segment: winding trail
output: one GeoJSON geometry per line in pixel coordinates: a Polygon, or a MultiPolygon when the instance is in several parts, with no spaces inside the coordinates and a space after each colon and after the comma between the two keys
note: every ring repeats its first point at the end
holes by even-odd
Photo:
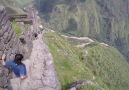
{"type": "Polygon", "coordinates": [[[93,40],[87,37],[77,37],[73,36],[75,37],[71,37],[64,35],[60,35],[66,38],[74,39],[81,40],[87,40],[91,42],[95,42],[93,40]]]}
{"type": "Polygon", "coordinates": [[[11,84],[13,88],[13,90],[60,90],[60,84],[58,79],[54,68],[54,64],[51,53],[50,53],[49,49],[43,42],[42,36],[40,33],[38,36],[38,39],[33,41],[33,47],[31,55],[29,59],[24,61],[25,64],[28,72],[29,73],[29,77],[28,78],[24,80],[20,80],[20,78],[14,78],[10,80],[11,82],[11,84]]]}
{"type": "Polygon", "coordinates": [[[64,35],[60,35],[62,36],[69,39],[81,40],[84,41],[84,40],[88,42],[86,43],[82,43],[75,46],[78,47],[82,48],[88,45],[93,42],[95,42],[93,40],[87,37],[71,37],[64,35]]]}

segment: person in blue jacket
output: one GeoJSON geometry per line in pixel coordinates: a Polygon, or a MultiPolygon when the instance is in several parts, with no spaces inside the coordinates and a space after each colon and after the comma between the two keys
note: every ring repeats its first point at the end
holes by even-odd
{"type": "Polygon", "coordinates": [[[28,77],[26,70],[26,66],[21,62],[23,58],[23,55],[21,54],[16,54],[14,60],[5,61],[6,57],[6,56],[4,53],[2,56],[2,65],[6,66],[9,67],[7,66],[11,67],[12,70],[16,76],[17,77],[21,77],[19,78],[24,79],[28,77]]]}

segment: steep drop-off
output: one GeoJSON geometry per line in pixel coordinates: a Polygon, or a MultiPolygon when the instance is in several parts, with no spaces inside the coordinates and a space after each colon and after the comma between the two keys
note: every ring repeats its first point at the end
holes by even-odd
{"type": "Polygon", "coordinates": [[[90,44],[83,48],[78,48],[74,46],[69,43],[66,38],[62,37],[59,33],[48,30],[46,30],[44,34],[44,41],[49,47],[53,57],[57,73],[61,82],[62,88],[62,90],[67,90],[67,89],[71,83],[76,82],[80,80],[86,80],[91,82],[93,84],[84,84],[84,85],[81,90],[124,90],[128,90],[129,86],[129,80],[126,78],[129,78],[129,66],[127,62],[118,50],[111,46],[108,46],[108,45],[96,42],[94,42],[90,44]]]}
{"type": "Polygon", "coordinates": [[[66,0],[37,0],[35,4],[35,5],[41,14],[42,17],[45,22],[49,23],[50,27],[53,29],[58,31],[69,35],[82,36],[88,36],[97,39],[98,41],[107,43],[114,46],[128,59],[129,59],[128,55],[129,53],[129,24],[128,26],[129,18],[129,1],[127,0],[122,0],[124,1],[118,0],[72,0],[74,1],[66,0]]]}

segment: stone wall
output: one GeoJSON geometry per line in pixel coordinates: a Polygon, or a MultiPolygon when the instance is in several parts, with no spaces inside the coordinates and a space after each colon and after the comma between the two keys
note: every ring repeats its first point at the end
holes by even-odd
{"type": "MultiPolygon", "coordinates": [[[[31,31],[32,30],[25,32],[25,29],[23,32],[21,36],[19,37],[22,38],[23,36],[23,40],[24,39],[26,43],[22,43],[17,36],[14,31],[11,25],[11,23],[8,18],[8,14],[7,16],[6,11],[4,7],[2,6],[0,6],[0,60],[1,62],[1,57],[4,52],[6,55],[6,59],[9,60],[13,60],[15,55],[15,54],[20,53],[24,55],[24,59],[25,59],[29,58],[31,51],[33,45],[32,44],[33,37],[31,31]]],[[[8,72],[8,70],[3,68],[0,62],[0,86],[2,86],[7,82],[7,78],[12,78],[10,77],[12,76],[8,75],[9,70],[8,72]],[[11,76],[9,77],[7,76],[11,76]]],[[[25,23],[20,23],[22,27],[22,24],[25,25],[23,24],[25,23]]],[[[30,26],[32,26],[31,24],[30,26]]]]}
{"type": "MultiPolygon", "coordinates": [[[[18,37],[15,33],[8,18],[8,16],[4,7],[2,6],[0,6],[0,60],[3,53],[5,53],[7,57],[7,60],[13,60],[15,55],[15,54],[19,53],[23,54],[24,58],[24,62],[23,62],[26,66],[28,74],[28,78],[24,80],[20,80],[20,78],[17,78],[13,77],[12,73],[8,73],[10,72],[9,69],[4,68],[0,62],[0,87],[5,87],[3,86],[11,85],[12,86],[13,90],[61,90],[60,82],[59,81],[56,72],[54,68],[54,63],[52,59],[52,56],[50,52],[48,47],[44,44],[42,38],[42,34],[38,35],[37,39],[34,40],[33,32],[39,33],[37,27],[39,23],[38,23],[36,18],[37,18],[35,11],[36,10],[31,10],[31,13],[32,11],[34,15],[31,17],[30,15],[30,19],[32,19],[32,24],[29,24],[27,28],[25,28],[25,22],[16,22],[21,26],[22,30],[22,34],[18,37]]],[[[8,89],[8,90],[12,90],[12,89],[8,89]]],[[[29,12],[28,13],[29,15],[29,12]]]]}
{"type": "MultiPolygon", "coordinates": [[[[8,19],[8,15],[7,15],[4,7],[2,6],[0,6],[0,58],[3,52],[4,51],[7,55],[7,60],[12,59],[13,59],[15,54],[18,53],[20,53],[24,55],[29,52],[30,54],[32,47],[32,40],[33,40],[31,31],[32,30],[28,31],[24,32],[26,31],[22,28],[23,29],[23,32],[21,37],[24,37],[24,39],[26,42],[25,44],[21,43],[19,39],[16,35],[13,29],[9,20],[8,19]],[[29,50],[26,50],[25,47],[26,46],[29,50]]],[[[21,27],[24,27],[24,26],[22,26],[22,23],[20,23],[21,25],[21,27]]],[[[28,56],[30,55],[26,56],[26,58],[30,57],[28,56]]],[[[24,22],[23,24],[24,25],[24,22]]]]}

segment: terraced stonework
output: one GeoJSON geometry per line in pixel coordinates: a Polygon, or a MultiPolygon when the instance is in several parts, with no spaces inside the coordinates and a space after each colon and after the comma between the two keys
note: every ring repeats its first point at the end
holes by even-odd
{"type": "MultiPolygon", "coordinates": [[[[13,60],[15,55],[15,54],[19,53],[23,54],[24,58],[24,62],[27,68],[27,69],[29,76],[28,78],[24,80],[20,80],[20,78],[16,78],[12,76],[9,72],[9,70],[5,68],[0,64],[0,87],[4,87],[3,86],[8,84],[11,80],[11,84],[13,88],[13,90],[60,90],[60,83],[56,74],[56,72],[54,68],[54,64],[49,49],[43,42],[42,35],[39,35],[37,40],[34,40],[33,33],[36,30],[33,30],[35,26],[34,25],[36,21],[31,24],[29,28],[29,30],[25,30],[24,26],[24,22],[19,22],[23,31],[20,37],[17,37],[11,25],[11,23],[8,18],[8,16],[4,7],[2,6],[0,6],[0,58],[4,52],[5,53],[7,57],[7,60],[13,60]],[[20,39],[25,39],[23,40],[27,43],[22,43],[20,39]]],[[[37,17],[36,14],[35,17],[37,17]]],[[[38,25],[38,24],[39,23],[35,24],[38,25]]],[[[32,19],[34,19],[33,17],[32,19]]]]}

